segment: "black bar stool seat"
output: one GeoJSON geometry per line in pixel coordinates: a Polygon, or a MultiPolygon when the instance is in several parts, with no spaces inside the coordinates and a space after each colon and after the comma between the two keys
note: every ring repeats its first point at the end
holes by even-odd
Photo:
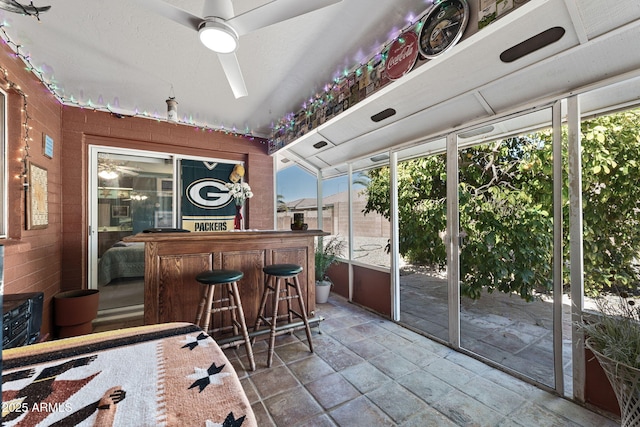
{"type": "Polygon", "coordinates": [[[206,270],[196,275],[196,280],[206,287],[200,303],[195,323],[211,336],[216,332],[233,329],[234,337],[241,334],[242,338],[235,339],[224,344],[220,344],[220,348],[227,348],[234,345],[244,344],[252,371],[256,369],[251,342],[246,324],[238,287],[238,281],[244,277],[243,271],[233,270],[206,270]],[[209,329],[210,322],[214,313],[230,311],[232,325],[209,329]],[[224,285],[219,299],[214,299],[215,285],[224,285]]]}
{"type": "Polygon", "coordinates": [[[295,264],[283,264],[268,265],[263,268],[265,275],[265,285],[263,291],[259,310],[254,329],[254,332],[258,330],[261,324],[268,325],[270,329],[269,344],[267,362],[267,366],[270,367],[272,362],[276,336],[291,331],[287,326],[277,327],[278,318],[281,317],[288,319],[288,323],[291,324],[294,316],[302,320],[308,341],[309,350],[313,353],[313,346],[310,328],[307,316],[298,276],[303,270],[302,266],[295,264]],[[281,301],[286,301],[287,313],[279,316],[278,312],[279,306],[281,301]],[[265,314],[268,297],[272,296],[271,316],[269,317],[265,314]],[[292,307],[291,300],[298,300],[299,312],[292,307]]]}
{"type": "Polygon", "coordinates": [[[303,271],[303,267],[296,264],[273,264],[263,268],[263,271],[265,274],[279,277],[291,277],[297,275],[303,271]]]}
{"type": "Polygon", "coordinates": [[[210,285],[223,284],[227,283],[236,282],[243,278],[243,272],[235,270],[208,270],[200,273],[196,276],[196,280],[202,284],[210,285]]]}

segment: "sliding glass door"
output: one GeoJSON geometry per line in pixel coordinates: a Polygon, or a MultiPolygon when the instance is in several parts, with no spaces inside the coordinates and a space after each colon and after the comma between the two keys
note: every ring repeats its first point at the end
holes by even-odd
{"type": "Polygon", "coordinates": [[[100,290],[100,314],[124,314],[141,311],[143,304],[144,272],[144,248],[142,243],[124,243],[123,238],[149,228],[174,226],[173,185],[173,161],[171,157],[155,153],[100,147],[91,147],[91,204],[90,287],[100,290]]]}
{"type": "Polygon", "coordinates": [[[460,347],[546,386],[555,387],[554,356],[554,291],[553,260],[554,236],[553,198],[554,190],[553,163],[553,134],[551,124],[551,108],[542,111],[519,117],[484,128],[486,134],[475,136],[471,133],[458,135],[459,201],[460,319],[460,347]],[[518,129],[518,133],[512,133],[511,129],[518,129]]]}

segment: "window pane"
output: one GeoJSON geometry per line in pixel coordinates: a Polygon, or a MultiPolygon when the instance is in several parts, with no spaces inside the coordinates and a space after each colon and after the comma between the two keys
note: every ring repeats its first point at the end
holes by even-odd
{"type": "MultiPolygon", "coordinates": [[[[376,177],[385,172],[380,168],[368,171],[353,173],[352,179],[353,197],[352,215],[353,225],[353,261],[390,268],[390,220],[375,210],[373,204],[369,206],[367,202],[368,198],[368,189],[372,177],[376,177]]],[[[384,171],[389,169],[385,166],[384,171]]]]}
{"type": "Polygon", "coordinates": [[[277,202],[277,230],[290,230],[294,220],[294,214],[302,215],[303,223],[306,223],[308,229],[317,229],[317,177],[295,165],[277,172],[276,178],[277,202]]]}

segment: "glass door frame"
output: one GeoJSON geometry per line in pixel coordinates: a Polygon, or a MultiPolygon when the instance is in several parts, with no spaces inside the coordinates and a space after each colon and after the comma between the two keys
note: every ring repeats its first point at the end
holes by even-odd
{"type": "MultiPolygon", "coordinates": [[[[118,147],[89,144],[89,158],[88,173],[89,177],[88,194],[89,207],[88,218],[88,275],[88,289],[98,289],[98,181],[98,154],[102,153],[166,159],[172,160],[173,164],[173,174],[176,175],[176,156],[168,153],[122,148],[118,147]]],[[[174,202],[173,211],[173,217],[175,223],[176,213],[176,207],[174,202]]],[[[174,178],[174,189],[173,193],[175,196],[175,189],[176,181],[174,178]]]]}
{"type": "MultiPolygon", "coordinates": [[[[564,387],[562,319],[563,261],[562,250],[563,246],[562,229],[563,225],[562,208],[562,186],[563,182],[562,159],[562,104],[559,100],[549,105],[540,106],[535,110],[551,109],[551,120],[553,152],[553,258],[552,262],[553,276],[553,309],[552,313],[553,329],[553,338],[552,345],[553,351],[554,385],[552,389],[560,395],[564,395],[564,387]]],[[[460,343],[460,264],[459,243],[461,237],[459,226],[459,173],[458,164],[459,140],[458,136],[463,132],[459,131],[447,135],[447,231],[446,235],[449,296],[449,344],[457,350],[465,352],[460,343]]],[[[489,364],[496,365],[517,377],[533,382],[533,380],[518,372],[490,360],[486,360],[489,364]]],[[[529,111],[516,115],[507,117],[491,123],[483,123],[482,126],[499,123],[510,118],[527,115],[529,111]]],[[[542,387],[547,388],[546,384],[538,383],[542,387]]]]}

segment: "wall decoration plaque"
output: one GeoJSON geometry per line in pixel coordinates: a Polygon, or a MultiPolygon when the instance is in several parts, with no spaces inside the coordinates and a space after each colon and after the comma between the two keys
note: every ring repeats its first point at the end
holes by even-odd
{"type": "Polygon", "coordinates": [[[35,164],[30,162],[28,170],[28,181],[29,183],[27,197],[27,229],[39,229],[48,227],[48,174],[47,169],[41,167],[35,164]]]}
{"type": "Polygon", "coordinates": [[[413,69],[419,54],[418,45],[418,38],[412,28],[398,37],[389,48],[386,63],[386,71],[389,78],[395,80],[401,77],[413,69]]]}

